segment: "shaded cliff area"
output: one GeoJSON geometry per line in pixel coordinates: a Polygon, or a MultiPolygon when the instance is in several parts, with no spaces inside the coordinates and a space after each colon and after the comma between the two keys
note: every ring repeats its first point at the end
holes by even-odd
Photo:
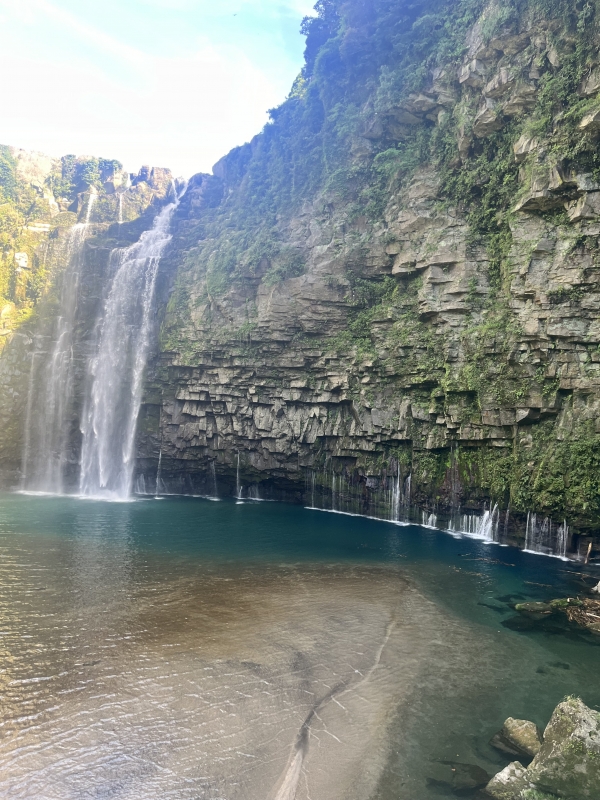
{"type": "Polygon", "coordinates": [[[523,532],[528,509],[592,532],[600,520],[600,319],[598,236],[600,232],[600,108],[599,19],[595,3],[545,0],[498,4],[436,1],[413,3],[321,0],[314,19],[305,20],[306,64],[285,103],[271,112],[272,123],[250,143],[235,150],[215,166],[213,175],[195,175],[175,222],[173,250],[165,263],[173,281],[162,327],[159,356],[152,365],[140,429],[140,468],[146,483],[154,481],[159,446],[165,487],[181,492],[208,482],[214,466],[223,490],[233,491],[239,457],[241,482],[263,496],[341,498],[339,508],[369,511],[411,475],[410,500],[430,509],[510,507],[523,532]]]}

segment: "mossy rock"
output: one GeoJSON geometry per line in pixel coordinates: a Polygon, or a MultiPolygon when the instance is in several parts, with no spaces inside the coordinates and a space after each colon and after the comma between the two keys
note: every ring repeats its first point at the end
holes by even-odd
{"type": "Polygon", "coordinates": [[[597,800],[600,788],[600,714],[587,707],[579,698],[569,698],[557,706],[544,733],[544,744],[527,771],[527,778],[536,788],[572,800],[597,800]]]}
{"type": "Polygon", "coordinates": [[[487,795],[495,800],[519,800],[522,791],[527,789],[530,785],[526,776],[526,769],[520,762],[516,761],[511,763],[503,770],[494,776],[487,785],[485,791],[487,795]]]}
{"type": "Polygon", "coordinates": [[[551,601],[549,605],[552,609],[559,610],[565,609],[571,607],[581,607],[585,604],[581,600],[574,598],[560,598],[551,601]]]}
{"type": "Polygon", "coordinates": [[[524,603],[516,604],[515,608],[518,612],[526,614],[537,618],[551,615],[554,611],[554,607],[550,604],[542,602],[528,602],[524,603]]]}

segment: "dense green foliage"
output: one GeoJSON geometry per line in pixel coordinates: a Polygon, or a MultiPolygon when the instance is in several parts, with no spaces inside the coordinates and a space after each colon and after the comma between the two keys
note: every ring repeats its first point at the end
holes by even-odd
{"type": "Polygon", "coordinates": [[[60,166],[47,178],[47,184],[57,198],[63,198],[67,201],[73,201],[77,193],[89,189],[90,187],[101,188],[103,182],[110,179],[114,174],[122,169],[122,165],[118,160],[90,157],[78,157],[74,155],[67,155],[62,157],[60,166]]]}
{"type": "MultiPolygon", "coordinates": [[[[50,236],[54,236],[58,228],[71,226],[76,219],[77,195],[92,188],[101,189],[104,182],[113,178],[114,174],[122,170],[122,165],[116,160],[91,157],[64,156],[44,179],[30,181],[31,176],[19,172],[19,163],[10,147],[0,145],[0,351],[7,340],[7,335],[30,317],[37,302],[48,285],[50,277],[46,260],[40,252],[40,246],[50,236]]],[[[101,194],[96,216],[101,218],[106,197],[101,194]]],[[[103,215],[115,218],[112,207],[103,215]]]]}
{"type": "MultiPolygon", "coordinates": [[[[39,234],[29,229],[32,224],[49,218],[49,206],[39,192],[18,177],[16,160],[7,146],[0,146],[0,315],[0,329],[10,330],[27,318],[42,289],[45,278],[44,271],[37,259],[36,249],[40,239],[39,234]],[[25,269],[18,263],[25,256],[27,260],[29,269],[25,269]]],[[[6,340],[0,336],[0,350],[6,340]]]]}

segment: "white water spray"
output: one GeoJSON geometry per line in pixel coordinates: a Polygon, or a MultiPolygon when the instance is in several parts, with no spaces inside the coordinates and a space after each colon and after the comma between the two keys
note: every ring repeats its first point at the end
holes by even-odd
{"type": "Polygon", "coordinates": [[[569,528],[565,521],[556,527],[548,517],[539,519],[535,513],[528,512],[526,524],[525,550],[532,553],[554,556],[566,560],[569,535],[569,528]]]}
{"type": "Polygon", "coordinates": [[[437,527],[437,515],[433,513],[427,513],[426,511],[422,511],[422,527],[435,528],[437,527]]]}
{"type": "Polygon", "coordinates": [[[482,516],[462,514],[456,522],[451,523],[449,530],[454,533],[460,533],[487,541],[496,543],[499,539],[499,526],[500,512],[496,504],[491,510],[485,510],[482,516]]]}
{"type": "Polygon", "coordinates": [[[160,449],[158,462],[157,469],[155,495],[157,499],[160,493],[161,483],[162,461],[162,449],[160,449]]]}
{"type": "Polygon", "coordinates": [[[216,472],[215,461],[214,460],[210,462],[210,466],[213,486],[213,497],[218,499],[218,492],[217,477],[216,472]]]}

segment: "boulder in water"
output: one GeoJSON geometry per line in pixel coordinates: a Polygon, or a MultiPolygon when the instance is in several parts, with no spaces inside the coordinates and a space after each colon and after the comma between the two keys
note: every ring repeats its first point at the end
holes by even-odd
{"type": "Polygon", "coordinates": [[[539,618],[553,614],[554,609],[551,604],[542,602],[526,602],[524,603],[520,603],[515,606],[516,611],[534,618],[539,618]]]}
{"type": "Polygon", "coordinates": [[[465,764],[456,762],[452,768],[453,774],[451,785],[453,790],[460,792],[466,790],[476,789],[484,787],[488,783],[490,776],[484,769],[476,765],[470,764],[465,764]]]}
{"type": "Polygon", "coordinates": [[[497,800],[517,800],[521,797],[521,793],[531,785],[526,776],[526,769],[520,762],[516,761],[511,763],[488,783],[485,790],[488,796],[497,800]]]}
{"type": "Polygon", "coordinates": [[[510,716],[505,722],[500,732],[493,737],[489,744],[508,754],[529,758],[534,758],[541,748],[543,741],[541,730],[531,721],[515,719],[510,716]]]}
{"type": "Polygon", "coordinates": [[[600,792],[600,714],[587,707],[579,698],[568,698],[557,706],[544,733],[544,741],[542,747],[527,771],[527,778],[537,787],[571,800],[596,800],[600,792]]]}
{"type": "Polygon", "coordinates": [[[552,800],[557,797],[566,800],[598,800],[600,783],[600,714],[587,707],[579,698],[568,698],[557,706],[544,732],[543,743],[528,769],[518,762],[512,763],[493,778],[486,787],[485,793],[495,800],[552,800]]]}

